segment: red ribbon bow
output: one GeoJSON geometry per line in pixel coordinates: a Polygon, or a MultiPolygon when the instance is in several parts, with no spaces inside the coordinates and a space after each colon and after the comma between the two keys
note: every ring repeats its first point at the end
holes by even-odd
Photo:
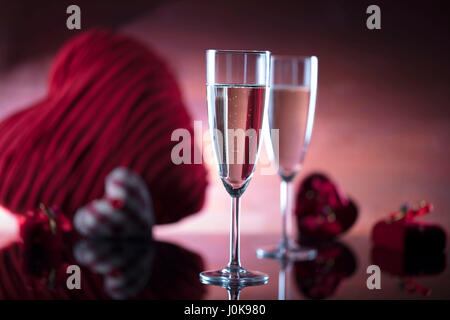
{"type": "Polygon", "coordinates": [[[433,205],[429,202],[425,201],[421,201],[418,206],[414,206],[412,207],[408,204],[403,205],[400,210],[395,212],[391,213],[387,219],[387,223],[398,222],[406,223],[413,221],[417,217],[425,215],[429,213],[433,210],[433,205]]]}

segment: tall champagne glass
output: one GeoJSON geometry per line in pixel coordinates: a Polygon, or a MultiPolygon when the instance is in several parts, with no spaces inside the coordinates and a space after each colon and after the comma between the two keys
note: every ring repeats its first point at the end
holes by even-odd
{"type": "Polygon", "coordinates": [[[263,125],[265,111],[268,99],[270,52],[263,51],[206,50],[207,64],[207,96],[209,125],[212,137],[212,142],[220,177],[227,191],[231,197],[230,261],[224,268],[213,271],[205,271],[200,274],[200,280],[204,283],[224,286],[235,285],[254,285],[267,283],[268,275],[259,272],[246,270],[241,266],[240,257],[239,223],[240,207],[240,197],[247,187],[254,171],[258,158],[262,136],[261,129],[263,125]]]}
{"type": "Polygon", "coordinates": [[[257,249],[258,258],[272,258],[279,259],[286,256],[294,260],[313,259],[316,254],[315,250],[299,247],[291,237],[292,229],[291,223],[293,212],[293,205],[292,182],[301,169],[302,165],[310,140],[313,127],[316,99],[318,72],[318,57],[280,56],[273,55],[271,59],[270,96],[268,110],[268,134],[269,154],[277,168],[281,181],[282,234],[280,243],[274,248],[264,249],[257,249]]]}

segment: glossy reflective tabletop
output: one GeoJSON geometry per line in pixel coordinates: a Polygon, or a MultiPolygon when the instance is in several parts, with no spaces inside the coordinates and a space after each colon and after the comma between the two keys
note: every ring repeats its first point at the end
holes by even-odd
{"type": "MultiPolygon", "coordinates": [[[[146,299],[228,299],[228,293],[224,288],[199,284],[199,271],[225,266],[228,258],[228,235],[156,233],[154,242],[122,242],[77,240],[72,243],[68,243],[62,256],[56,258],[37,252],[28,253],[18,244],[9,245],[0,251],[0,299],[127,299],[131,298],[146,299]],[[81,266],[81,289],[68,290],[66,284],[68,266],[73,264],[81,266]]],[[[339,242],[321,244],[318,248],[318,256],[314,261],[306,262],[284,263],[273,260],[259,260],[254,252],[258,247],[276,242],[277,235],[241,235],[241,257],[244,267],[269,273],[269,284],[244,288],[240,294],[240,299],[433,299],[450,299],[450,274],[447,268],[448,253],[425,256],[407,256],[373,248],[368,237],[349,234],[339,242]],[[366,268],[374,263],[381,268],[381,289],[368,290],[366,283],[368,276],[366,268]]]]}

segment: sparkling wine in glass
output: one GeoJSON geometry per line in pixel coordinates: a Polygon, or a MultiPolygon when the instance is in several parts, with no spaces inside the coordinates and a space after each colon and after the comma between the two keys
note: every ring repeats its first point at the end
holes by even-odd
{"type": "Polygon", "coordinates": [[[202,272],[199,279],[204,283],[225,286],[242,286],[266,284],[269,276],[259,272],[246,270],[241,266],[240,257],[239,222],[240,197],[248,186],[257,163],[262,137],[261,131],[264,121],[265,111],[268,95],[270,52],[263,51],[207,50],[207,88],[208,118],[216,160],[220,177],[227,191],[231,195],[230,259],[228,264],[222,269],[202,272]]]}
{"type": "Polygon", "coordinates": [[[280,56],[273,55],[271,61],[270,96],[268,110],[268,136],[269,154],[276,166],[281,180],[281,195],[282,229],[281,241],[275,248],[263,249],[257,249],[258,258],[271,258],[280,259],[284,257],[294,260],[314,259],[316,254],[315,250],[298,246],[291,235],[292,231],[291,223],[293,212],[292,182],[301,169],[302,165],[310,140],[313,126],[315,109],[318,72],[318,57],[280,56]]]}

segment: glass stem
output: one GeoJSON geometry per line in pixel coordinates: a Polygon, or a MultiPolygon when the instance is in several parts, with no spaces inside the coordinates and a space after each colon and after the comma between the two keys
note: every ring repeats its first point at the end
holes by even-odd
{"type": "Polygon", "coordinates": [[[228,299],[231,300],[239,300],[240,294],[240,289],[238,288],[230,288],[226,291],[228,291],[228,299]]]}
{"type": "Polygon", "coordinates": [[[232,197],[232,213],[230,231],[230,260],[228,264],[228,268],[232,271],[235,271],[241,269],[240,256],[240,238],[239,221],[240,201],[240,197],[232,197]]]}
{"type": "Polygon", "coordinates": [[[282,180],[280,188],[281,207],[282,217],[282,229],[281,248],[288,249],[290,237],[291,230],[292,228],[291,224],[292,218],[292,183],[287,181],[282,180]]]}
{"type": "Polygon", "coordinates": [[[286,271],[283,267],[279,272],[279,277],[278,282],[279,280],[278,293],[278,300],[286,300],[286,271]]]}

